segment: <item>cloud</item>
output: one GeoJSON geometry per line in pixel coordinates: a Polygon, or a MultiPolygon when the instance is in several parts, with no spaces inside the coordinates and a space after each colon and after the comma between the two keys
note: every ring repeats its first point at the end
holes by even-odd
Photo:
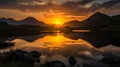
{"type": "Polygon", "coordinates": [[[72,0],[74,1],[66,1],[65,4],[69,4],[80,5],[84,5],[93,1],[96,1],[94,0],[76,0],[78,1],[72,0]]]}
{"type": "MultiPolygon", "coordinates": [[[[58,0],[54,0],[47,2],[46,2],[43,0],[0,0],[0,8],[5,9],[10,9],[19,10],[25,12],[25,11],[34,12],[38,12],[49,11],[51,10],[64,12],[64,13],[72,15],[82,15],[82,16],[98,10],[100,10],[104,8],[108,8],[103,10],[106,11],[104,10],[110,11],[108,10],[112,8],[110,7],[112,7],[116,8],[114,6],[119,3],[120,3],[120,0],[110,0],[101,4],[95,2],[93,2],[97,0],[71,0],[73,1],[69,0],[63,2],[65,3],[58,4],[54,2],[58,0]],[[85,7],[86,5],[90,7],[87,8],[85,7]]],[[[117,10],[119,9],[114,9],[117,10]]]]}
{"type": "Polygon", "coordinates": [[[62,6],[62,9],[61,10],[69,14],[76,15],[84,15],[90,12],[89,9],[89,8],[84,7],[84,6],[93,1],[95,0],[79,0],[77,1],[68,1],[64,2],[61,6],[62,6]],[[69,10],[69,11],[68,12],[68,10],[69,10]]]}
{"type": "Polygon", "coordinates": [[[40,6],[42,6],[44,3],[40,0],[0,0],[0,8],[9,9],[16,9],[23,10],[27,10],[31,9],[32,11],[31,7],[32,8],[34,9],[35,7],[40,6]],[[33,8],[33,7],[34,7],[34,8],[33,8]]]}
{"type": "Polygon", "coordinates": [[[13,5],[16,5],[18,2],[18,0],[0,0],[0,7],[2,8],[3,7],[4,8],[9,6],[9,7],[13,5]]]}
{"type": "Polygon", "coordinates": [[[91,10],[95,11],[99,11],[107,14],[112,16],[115,15],[119,15],[120,13],[120,0],[112,0],[105,2],[102,4],[96,3],[95,5],[95,3],[91,6],[91,10]]]}
{"type": "Polygon", "coordinates": [[[81,0],[77,2],[82,5],[83,4],[84,5],[93,1],[96,1],[94,0],[81,0]]]}
{"type": "Polygon", "coordinates": [[[109,8],[119,3],[120,3],[120,0],[111,0],[107,2],[106,2],[101,5],[101,7],[109,8]]]}
{"type": "Polygon", "coordinates": [[[83,6],[88,3],[93,1],[95,0],[85,0],[71,1],[65,1],[64,3],[58,4],[55,3],[55,0],[49,1],[50,2],[45,2],[41,0],[0,0],[0,8],[5,9],[13,9],[23,11],[23,12],[27,11],[32,12],[41,12],[53,10],[56,11],[60,11],[68,14],[77,15],[82,15],[86,14],[87,11],[88,13],[88,9],[84,8],[83,6]]]}
{"type": "Polygon", "coordinates": [[[93,11],[91,12],[95,11],[93,12],[99,11],[105,13],[109,15],[115,15],[120,14],[120,8],[119,10],[120,6],[119,8],[120,4],[120,0],[111,0],[101,3],[93,3],[91,7],[90,6],[89,11],[93,11]]]}

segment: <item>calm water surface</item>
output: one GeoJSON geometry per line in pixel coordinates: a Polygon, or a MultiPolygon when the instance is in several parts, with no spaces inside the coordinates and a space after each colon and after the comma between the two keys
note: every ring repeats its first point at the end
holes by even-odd
{"type": "Polygon", "coordinates": [[[120,39],[119,34],[113,33],[109,34],[111,33],[101,33],[103,34],[99,33],[42,33],[38,35],[26,36],[21,36],[5,37],[1,37],[1,39],[5,40],[3,41],[8,41],[16,43],[15,44],[14,46],[9,48],[0,50],[2,52],[11,50],[20,49],[29,51],[36,50],[40,52],[41,52],[44,57],[49,57],[49,59],[52,58],[52,60],[56,60],[57,59],[61,60],[61,59],[63,60],[68,57],[73,56],[77,57],[86,56],[93,59],[97,59],[98,60],[102,58],[102,54],[109,54],[117,56],[120,56],[120,49],[119,47],[120,43],[120,39]]]}
{"type": "Polygon", "coordinates": [[[20,37],[22,36],[8,38],[7,42],[8,41],[10,41],[15,43],[15,46],[10,49],[21,49],[30,51],[33,50],[37,50],[41,52],[42,54],[49,55],[57,55],[59,54],[65,56],[69,56],[76,55],[80,52],[78,51],[88,51],[94,48],[94,46],[93,46],[88,42],[84,40],[79,38],[80,39],[74,40],[76,39],[71,39],[62,35],[65,35],[62,33],[51,33],[49,34],[44,34],[46,35],[42,34],[33,36],[26,36],[20,37]]]}

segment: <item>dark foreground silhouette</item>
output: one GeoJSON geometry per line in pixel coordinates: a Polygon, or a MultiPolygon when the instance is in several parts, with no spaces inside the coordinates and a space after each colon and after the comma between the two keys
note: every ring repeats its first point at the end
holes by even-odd
{"type": "Polygon", "coordinates": [[[6,42],[2,41],[4,42],[0,42],[0,49],[4,49],[9,48],[15,45],[13,44],[15,43],[10,42],[6,42]]]}
{"type": "MultiPolygon", "coordinates": [[[[31,67],[35,67],[35,63],[38,63],[38,65],[39,63],[38,67],[67,67],[64,62],[62,62],[58,60],[53,61],[44,63],[44,64],[39,64],[40,63],[41,63],[41,60],[39,58],[41,57],[41,53],[37,51],[33,51],[29,52],[22,50],[14,50],[16,51],[12,51],[3,53],[0,54],[0,67],[28,67],[26,66],[31,67]]],[[[84,63],[83,66],[76,66],[79,67],[119,67],[120,65],[120,57],[105,56],[104,58],[99,61],[100,62],[104,65],[94,65],[89,63],[87,64],[84,63]]],[[[68,61],[70,65],[70,67],[77,67],[75,66],[77,62],[78,63],[76,59],[72,56],[68,58],[68,61]]]]}
{"type": "MultiPolygon", "coordinates": [[[[9,53],[4,53],[0,55],[0,62],[3,63],[3,66],[6,67],[5,63],[6,64],[11,63],[15,64],[14,66],[17,67],[15,66],[17,64],[15,63],[19,63],[23,65],[21,67],[29,66],[30,67],[34,67],[34,63],[37,62],[35,63],[40,63],[40,59],[39,59],[41,55],[41,53],[37,51],[33,51],[29,52],[22,50],[14,50],[16,51],[7,52],[9,53]]],[[[56,60],[57,61],[48,62],[40,65],[40,67],[66,67],[64,63],[60,61],[56,60]]],[[[76,64],[77,61],[76,61],[74,57],[70,57],[69,60],[69,64],[70,62],[71,67],[76,64]]],[[[2,64],[0,64],[1,67],[2,64]]]]}
{"type": "MultiPolygon", "coordinates": [[[[40,67],[66,67],[64,63],[60,61],[56,60],[58,61],[54,61],[50,62],[40,65],[40,67]]],[[[75,58],[71,56],[68,60],[68,61],[71,66],[72,67],[77,63],[76,59],[75,58]]]]}

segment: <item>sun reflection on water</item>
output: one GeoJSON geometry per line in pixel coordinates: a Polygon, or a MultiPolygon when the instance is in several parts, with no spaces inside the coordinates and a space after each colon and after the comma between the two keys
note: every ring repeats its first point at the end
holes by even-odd
{"type": "Polygon", "coordinates": [[[92,45],[84,40],[80,39],[76,40],[70,39],[66,37],[63,36],[63,33],[58,33],[55,35],[48,35],[42,38],[39,38],[33,42],[28,42],[20,39],[16,39],[12,41],[15,42],[16,46],[14,47],[19,48],[23,48],[24,47],[28,48],[32,47],[37,48],[43,48],[49,50],[57,50],[61,49],[65,47],[75,45],[73,46],[80,45],[81,45],[89,47],[94,47],[92,45]]]}
{"type": "Polygon", "coordinates": [[[47,56],[50,55],[57,55],[55,54],[60,55],[67,56],[74,55],[78,55],[80,52],[85,51],[91,51],[94,47],[88,42],[82,39],[78,39],[76,40],[68,38],[64,36],[64,33],[55,33],[51,34],[48,34],[44,36],[41,37],[41,35],[31,36],[19,37],[12,40],[10,40],[16,44],[10,49],[16,50],[14,49],[20,49],[29,51],[34,50],[38,50],[43,54],[47,56]],[[30,40],[31,38],[32,40],[32,41],[30,40]]]}

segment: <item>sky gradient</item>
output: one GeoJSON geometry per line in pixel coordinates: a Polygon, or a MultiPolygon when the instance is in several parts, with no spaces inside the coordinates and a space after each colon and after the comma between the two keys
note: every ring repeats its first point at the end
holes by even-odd
{"type": "Polygon", "coordinates": [[[0,0],[0,18],[4,17],[9,18],[13,18],[17,20],[20,20],[25,18],[31,16],[41,21],[43,21],[48,24],[55,24],[57,23],[53,21],[59,21],[64,22],[62,23],[61,23],[62,25],[65,22],[72,20],[83,20],[85,19],[95,12],[99,11],[106,14],[111,15],[115,15],[120,14],[120,0],[0,0]]]}

